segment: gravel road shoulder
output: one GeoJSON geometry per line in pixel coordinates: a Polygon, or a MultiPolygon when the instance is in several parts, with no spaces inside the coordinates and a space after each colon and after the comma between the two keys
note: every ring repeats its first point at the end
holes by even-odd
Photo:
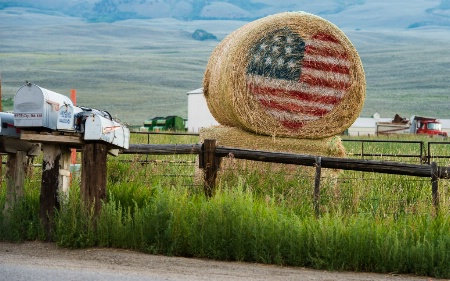
{"type": "Polygon", "coordinates": [[[190,258],[158,256],[120,249],[98,248],[78,249],[74,250],[58,247],[53,243],[32,242],[14,243],[0,242],[0,274],[10,266],[23,266],[27,268],[48,270],[61,269],[77,272],[93,272],[97,274],[117,274],[127,276],[133,276],[134,280],[251,280],[325,280],[329,281],[338,280],[369,280],[373,281],[390,280],[404,281],[409,280],[417,281],[422,280],[438,280],[430,278],[405,275],[344,272],[332,272],[300,268],[237,262],[227,262],[190,258]]]}

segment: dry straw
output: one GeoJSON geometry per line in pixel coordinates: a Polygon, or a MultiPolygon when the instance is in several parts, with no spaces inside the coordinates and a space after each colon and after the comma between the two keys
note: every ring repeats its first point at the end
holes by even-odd
{"type": "Polygon", "coordinates": [[[203,83],[204,93],[211,113],[220,124],[238,127],[258,134],[300,138],[322,138],[336,135],[344,131],[356,120],[362,108],[365,96],[365,78],[363,68],[357,51],[342,31],[331,23],[317,16],[301,12],[287,12],[263,18],[245,25],[227,36],[214,50],[207,65],[203,83]]]}
{"type": "Polygon", "coordinates": [[[264,135],[260,135],[250,132],[244,131],[236,127],[222,126],[211,126],[213,127],[203,128],[200,131],[200,141],[207,139],[213,139],[217,141],[217,145],[243,149],[258,150],[274,152],[296,153],[320,156],[337,157],[345,157],[346,155],[345,149],[339,136],[328,137],[320,139],[302,139],[287,137],[272,137],[264,135]]]}
{"type": "MultiPolygon", "coordinates": [[[[272,137],[245,131],[235,127],[223,126],[214,126],[212,127],[204,128],[200,130],[200,141],[202,142],[206,139],[213,139],[217,141],[217,145],[242,149],[258,150],[274,152],[280,152],[333,157],[346,157],[345,149],[339,136],[328,137],[321,139],[299,139],[287,137],[272,137]]],[[[315,167],[304,167],[295,165],[287,164],[256,162],[238,159],[235,159],[231,156],[222,159],[219,176],[228,170],[232,169],[236,170],[245,169],[259,170],[265,172],[277,172],[282,171],[289,176],[303,175],[312,176],[315,171],[315,167]]],[[[323,176],[334,181],[341,171],[327,169],[322,172],[323,176]]],[[[196,180],[200,181],[203,175],[202,171],[198,170],[196,173],[196,180]]]]}

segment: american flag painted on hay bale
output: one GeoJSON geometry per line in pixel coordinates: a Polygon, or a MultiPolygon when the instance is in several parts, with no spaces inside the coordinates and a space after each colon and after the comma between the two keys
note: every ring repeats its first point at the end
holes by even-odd
{"type": "Polygon", "coordinates": [[[309,38],[304,38],[285,27],[263,37],[254,44],[249,53],[251,57],[247,67],[246,79],[247,87],[265,111],[276,119],[287,129],[299,129],[310,121],[317,120],[329,113],[334,107],[338,105],[347,92],[351,85],[350,69],[351,64],[344,48],[338,40],[332,35],[322,32],[314,34],[309,38]]]}

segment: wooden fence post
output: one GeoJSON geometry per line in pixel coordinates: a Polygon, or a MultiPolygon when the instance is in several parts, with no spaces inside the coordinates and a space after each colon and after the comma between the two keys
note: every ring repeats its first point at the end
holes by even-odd
{"type": "Polygon", "coordinates": [[[215,156],[216,144],[216,140],[205,139],[202,148],[200,163],[202,164],[204,171],[204,192],[207,197],[212,197],[215,187],[217,174],[220,164],[220,158],[215,156]]]}
{"type": "Polygon", "coordinates": [[[320,191],[321,171],[321,157],[319,156],[320,157],[316,157],[316,161],[315,165],[316,169],[315,176],[314,195],[314,207],[316,215],[319,215],[320,213],[320,191]]]}
{"type": "Polygon", "coordinates": [[[6,176],[6,200],[4,208],[5,215],[10,209],[14,207],[17,202],[23,197],[24,193],[24,179],[26,174],[28,162],[26,152],[22,151],[17,151],[17,153],[8,153],[7,160],[7,168],[5,178],[6,176]]]}
{"type": "Polygon", "coordinates": [[[66,183],[68,183],[67,174],[64,172],[66,167],[70,164],[70,150],[66,147],[53,144],[43,144],[43,155],[42,176],[40,198],[40,218],[43,225],[46,236],[46,240],[51,240],[53,225],[54,211],[60,207],[61,200],[60,196],[63,190],[68,188],[62,186],[66,183]]]}
{"type": "Polygon", "coordinates": [[[107,166],[107,153],[108,149],[106,144],[98,143],[90,143],[82,145],[81,184],[81,189],[80,191],[82,200],[84,201],[89,210],[93,207],[95,216],[98,216],[101,210],[102,204],[102,200],[106,199],[107,166]]]}
{"type": "Polygon", "coordinates": [[[432,193],[432,202],[437,212],[439,208],[439,192],[438,187],[439,183],[438,166],[436,162],[432,162],[431,165],[431,173],[432,193]]]}

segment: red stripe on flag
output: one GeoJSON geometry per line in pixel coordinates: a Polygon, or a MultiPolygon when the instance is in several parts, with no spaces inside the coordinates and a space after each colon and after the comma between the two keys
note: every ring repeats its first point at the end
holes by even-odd
{"type": "Polygon", "coordinates": [[[319,34],[315,34],[312,38],[318,40],[327,42],[331,42],[335,43],[340,44],[340,41],[336,39],[336,38],[329,34],[321,33],[317,33],[319,34]]]}
{"type": "Polygon", "coordinates": [[[285,120],[280,123],[285,127],[291,129],[299,129],[303,127],[305,123],[306,122],[294,121],[285,120]]]}
{"type": "Polygon", "coordinates": [[[279,96],[287,96],[299,100],[309,102],[315,102],[330,105],[334,105],[340,102],[341,98],[334,96],[324,96],[316,95],[303,91],[292,90],[278,89],[268,87],[264,87],[256,85],[252,83],[248,87],[250,91],[254,94],[264,95],[279,96]]]}
{"type": "Polygon", "coordinates": [[[272,100],[270,101],[264,100],[260,100],[260,103],[264,106],[269,108],[287,112],[294,113],[300,113],[312,116],[318,116],[320,117],[328,113],[330,111],[327,109],[322,109],[317,107],[309,106],[304,106],[293,104],[282,104],[278,102],[272,100]]]}
{"type": "Polygon", "coordinates": [[[340,59],[347,60],[348,58],[347,54],[346,53],[342,53],[336,50],[327,48],[319,48],[311,45],[307,45],[305,48],[305,52],[309,54],[317,55],[325,57],[332,57],[340,59]]]}
{"type": "Polygon", "coordinates": [[[350,68],[347,66],[343,66],[341,65],[318,61],[309,59],[305,59],[302,63],[302,67],[305,67],[319,70],[324,71],[328,71],[337,73],[348,74],[350,73],[350,68]]]}
{"type": "Polygon", "coordinates": [[[302,74],[301,77],[300,82],[302,82],[306,83],[310,85],[326,87],[335,89],[340,90],[347,90],[351,84],[347,82],[341,81],[331,80],[324,78],[320,78],[312,75],[306,74],[302,74]]]}

